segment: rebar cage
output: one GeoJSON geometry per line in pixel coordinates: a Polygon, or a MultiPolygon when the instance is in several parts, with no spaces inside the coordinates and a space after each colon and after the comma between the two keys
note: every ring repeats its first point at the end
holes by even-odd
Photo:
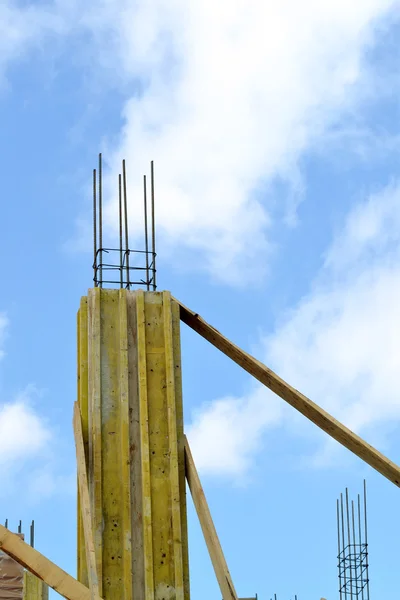
{"type": "Polygon", "coordinates": [[[340,600],[369,600],[369,574],[368,551],[367,518],[366,483],[364,479],[363,500],[362,504],[359,493],[357,497],[357,504],[353,501],[349,502],[348,488],[345,492],[345,502],[342,493],[337,501],[338,567],[340,600]]]}
{"type": "Polygon", "coordinates": [[[147,185],[146,174],[143,178],[144,250],[129,250],[127,188],[126,169],[125,160],[122,161],[122,173],[118,177],[119,223],[119,248],[103,247],[103,213],[102,156],[100,152],[99,157],[98,170],[93,169],[93,274],[94,287],[117,287],[129,289],[133,286],[143,286],[148,290],[156,290],[155,215],[154,186],[154,164],[151,160],[151,175],[150,186],[151,190],[150,209],[150,236],[149,233],[149,221],[147,195],[147,185]]]}

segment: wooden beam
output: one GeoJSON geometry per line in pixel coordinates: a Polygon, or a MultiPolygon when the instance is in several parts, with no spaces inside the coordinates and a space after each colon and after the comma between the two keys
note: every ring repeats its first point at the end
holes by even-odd
{"type": "Polygon", "coordinates": [[[234,344],[195,313],[179,303],[181,320],[229,357],[241,367],[268,388],[283,399],[329,435],[364,461],[371,466],[397,486],[400,487],[400,467],[369,444],[304,395],[287,383],[269,368],[234,344]]]}
{"type": "Polygon", "coordinates": [[[186,476],[193,500],[206,543],[223,599],[224,600],[238,600],[237,596],[225,558],[217,534],[205,496],[192,456],[187,438],[185,437],[185,458],[186,476]]]}
{"type": "Polygon", "coordinates": [[[89,587],[94,596],[99,596],[99,590],[95,550],[90,503],[86,462],[80,409],[78,402],[74,402],[74,407],[73,424],[76,449],[78,478],[80,505],[84,533],[85,543],[86,562],[88,570],[89,587]]]}
{"type": "Polygon", "coordinates": [[[46,583],[62,596],[68,600],[101,600],[100,596],[93,596],[90,590],[56,565],[35,549],[30,546],[22,540],[15,534],[11,532],[2,525],[0,525],[0,549],[37,577],[46,583]]]}

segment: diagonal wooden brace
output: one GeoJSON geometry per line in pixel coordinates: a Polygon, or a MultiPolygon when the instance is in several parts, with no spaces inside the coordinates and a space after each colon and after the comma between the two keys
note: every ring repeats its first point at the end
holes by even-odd
{"type": "Polygon", "coordinates": [[[195,465],[187,439],[185,435],[185,443],[184,447],[185,453],[185,462],[186,476],[194,504],[204,536],[216,577],[219,585],[223,600],[238,600],[234,586],[216,531],[206,499],[195,465]]]}
{"type": "Polygon", "coordinates": [[[2,525],[0,525],[0,549],[29,571],[42,580],[62,596],[68,600],[102,600],[99,596],[92,595],[91,591],[35,549],[23,541],[15,534],[11,532],[2,525]]]}
{"type": "Polygon", "coordinates": [[[251,375],[301,413],[321,429],[372,467],[400,488],[400,467],[381,453],[311,400],[287,383],[269,368],[234,344],[217,330],[210,325],[198,315],[177,301],[180,306],[180,319],[230,358],[251,375]]]}
{"type": "Polygon", "coordinates": [[[82,429],[81,414],[78,402],[74,402],[74,408],[73,423],[77,461],[78,481],[80,497],[80,504],[85,540],[86,562],[88,566],[88,572],[89,586],[94,596],[99,596],[99,590],[93,532],[87,472],[85,452],[82,429]]]}

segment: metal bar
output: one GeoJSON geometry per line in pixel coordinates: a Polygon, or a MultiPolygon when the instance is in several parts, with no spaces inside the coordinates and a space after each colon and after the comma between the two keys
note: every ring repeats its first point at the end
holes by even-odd
{"type": "Polygon", "coordinates": [[[34,547],[34,521],[33,519],[30,528],[30,543],[31,547],[34,547]]]}
{"type": "Polygon", "coordinates": [[[95,169],[93,169],[93,233],[94,255],[94,261],[93,263],[94,275],[93,279],[95,287],[97,287],[96,278],[97,280],[97,203],[96,180],[97,174],[95,169]]]}
{"type": "Polygon", "coordinates": [[[151,201],[152,223],[152,244],[153,266],[153,291],[155,291],[157,286],[156,283],[156,253],[155,230],[155,208],[154,185],[154,161],[151,161],[151,201]]]}
{"type": "Polygon", "coordinates": [[[147,188],[146,175],[144,175],[144,214],[145,236],[145,242],[146,264],[146,287],[148,291],[150,288],[149,264],[148,247],[148,230],[147,207],[147,188]]]}
{"type": "MultiPolygon", "coordinates": [[[[103,248],[103,250],[106,254],[109,251],[117,251],[120,249],[118,248],[103,248]]],[[[145,250],[131,250],[130,253],[141,254],[145,254],[145,250]]],[[[143,270],[145,269],[143,266],[143,270]]]]}
{"type": "Polygon", "coordinates": [[[103,243],[102,230],[102,155],[100,152],[99,157],[99,214],[99,245],[100,255],[99,253],[100,262],[99,277],[100,287],[102,287],[102,247],[103,243]]]}
{"type": "Polygon", "coordinates": [[[9,529],[8,528],[8,519],[6,519],[5,522],[5,528],[9,529]]]}
{"type": "Polygon", "coordinates": [[[367,595],[367,599],[369,600],[369,575],[368,552],[368,543],[367,520],[367,498],[366,485],[366,481],[364,478],[364,513],[365,531],[365,535],[366,557],[366,575],[367,595]]]}
{"type": "Polygon", "coordinates": [[[358,494],[358,522],[359,538],[359,542],[361,557],[361,575],[362,579],[361,586],[362,584],[361,591],[361,596],[362,600],[364,600],[364,583],[363,578],[364,568],[364,564],[362,548],[362,541],[361,534],[362,530],[361,523],[361,509],[360,494],[358,494]]]}
{"type": "Polygon", "coordinates": [[[344,516],[343,495],[341,492],[341,523],[342,527],[343,555],[343,570],[344,590],[344,594],[345,600],[347,600],[348,595],[347,594],[347,577],[345,547],[345,533],[344,516]]]}
{"type": "Polygon", "coordinates": [[[125,238],[126,260],[126,264],[127,286],[126,284],[127,289],[130,289],[130,281],[129,277],[130,273],[129,266],[129,249],[128,226],[127,201],[127,192],[126,175],[126,171],[125,158],[122,162],[123,178],[123,195],[124,207],[125,229],[125,238]]]}
{"type": "Polygon", "coordinates": [[[18,527],[18,533],[21,534],[22,532],[22,522],[20,519],[18,527]]]}
{"type": "MultiPolygon", "coordinates": [[[[354,564],[356,583],[356,597],[358,597],[358,585],[359,581],[358,572],[357,558],[356,543],[355,522],[354,502],[352,499],[351,503],[352,523],[353,548],[354,550],[354,564]]],[[[360,548],[360,553],[361,551],[361,546],[360,548]]]]}
{"type": "Polygon", "coordinates": [[[123,240],[123,235],[122,212],[122,181],[121,174],[119,174],[119,232],[119,242],[120,264],[119,268],[120,272],[120,288],[123,288],[123,240]]]}
{"type": "Polygon", "coordinates": [[[350,580],[350,596],[351,600],[353,599],[353,574],[351,554],[351,546],[350,527],[349,506],[348,489],[347,487],[345,491],[346,497],[346,507],[347,529],[348,546],[349,552],[349,558],[350,580]]]}
{"type": "Polygon", "coordinates": [[[337,498],[337,522],[338,544],[338,556],[339,578],[339,588],[340,600],[342,600],[342,580],[340,564],[341,558],[341,550],[340,529],[340,514],[339,505],[339,501],[337,498]]]}

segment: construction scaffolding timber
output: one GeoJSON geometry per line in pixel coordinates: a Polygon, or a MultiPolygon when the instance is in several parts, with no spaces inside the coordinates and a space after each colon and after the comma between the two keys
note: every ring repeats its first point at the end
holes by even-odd
{"type": "Polygon", "coordinates": [[[348,487],[345,491],[345,498],[341,493],[337,503],[338,566],[339,588],[340,600],[358,600],[369,600],[369,573],[368,550],[367,515],[367,502],[366,483],[364,479],[362,503],[360,494],[357,495],[357,504],[353,500],[349,501],[348,487]]]}
{"type": "MultiPolygon", "coordinates": [[[[73,429],[76,449],[78,484],[77,579],[65,572],[17,534],[0,524],[0,548],[3,553],[68,600],[190,600],[186,492],[187,482],[223,600],[239,600],[212,518],[184,429],[181,362],[181,321],[284,401],[394,484],[400,488],[400,467],[255,358],[237,346],[195,312],[186,307],[168,291],[157,291],[154,209],[154,168],[151,162],[151,232],[149,240],[146,179],[143,186],[144,226],[144,249],[136,252],[129,249],[128,228],[128,210],[125,161],[118,179],[119,243],[107,248],[103,243],[103,218],[102,159],[99,155],[99,173],[93,171],[93,216],[94,226],[93,287],[81,298],[77,318],[78,391],[73,407],[73,429]],[[142,265],[136,261],[137,255],[145,259],[142,265]],[[106,254],[113,260],[103,261],[106,254]]],[[[338,508],[339,529],[338,538],[341,600],[361,596],[362,600],[369,600],[366,516],[366,497],[364,493],[364,529],[356,527],[361,514],[360,498],[356,514],[353,503],[350,517],[347,492],[345,514],[342,496],[338,508]],[[351,575],[357,569],[355,583],[351,575]]],[[[44,596],[26,593],[26,600],[44,600],[44,596]]]]}
{"type": "MultiPolygon", "coordinates": [[[[48,600],[48,587],[43,581],[30,571],[25,569],[24,566],[14,559],[8,554],[0,550],[0,600],[48,600]]],[[[34,548],[34,521],[32,521],[30,527],[30,546],[34,548]]],[[[17,536],[23,541],[25,536],[22,532],[22,521],[19,521],[17,536]]],[[[8,528],[8,519],[5,520],[5,528],[8,528]]]]}

